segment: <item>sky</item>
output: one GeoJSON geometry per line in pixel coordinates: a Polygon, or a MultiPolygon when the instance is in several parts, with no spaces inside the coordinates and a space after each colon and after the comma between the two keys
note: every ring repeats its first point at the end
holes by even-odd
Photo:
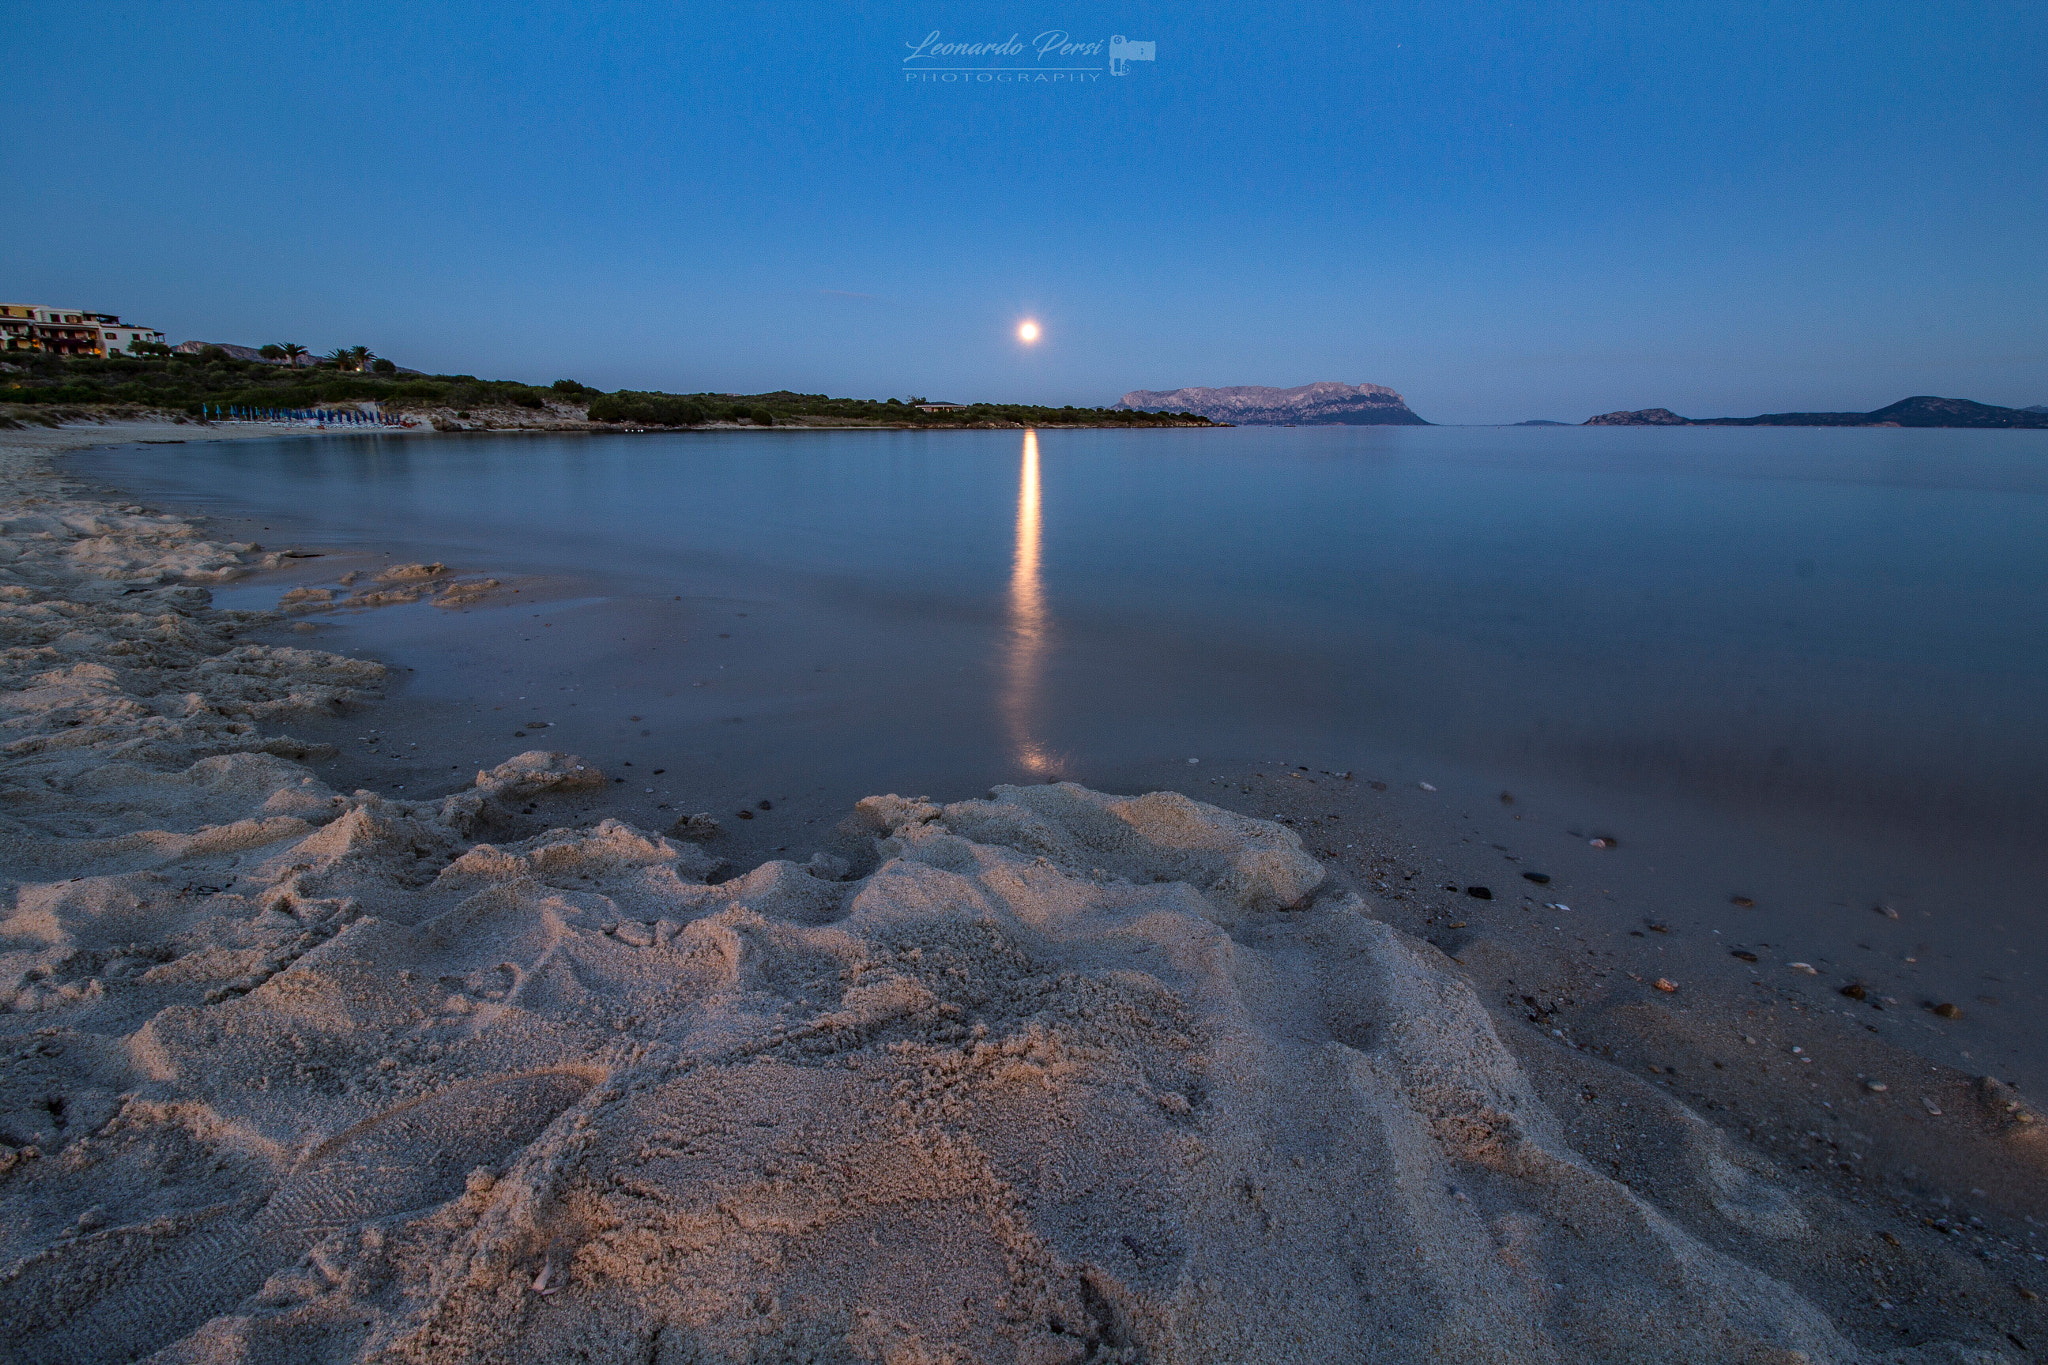
{"type": "Polygon", "coordinates": [[[2022,406],[2048,400],[2048,8],[2035,3],[1737,3],[1077,4],[1067,0],[803,4],[59,4],[12,5],[0,42],[17,114],[1,144],[0,299],[113,311],[185,340],[355,345],[427,371],[647,389],[1102,404],[1134,388],[1339,381],[1388,384],[1433,422],[1496,422],[1664,405],[1689,416],[1870,409],[1919,393],[2022,406]],[[1110,37],[1152,42],[1154,58],[1107,71],[1110,37]],[[935,42],[1017,45],[991,56],[917,55],[935,42]],[[1015,339],[1027,317],[1044,328],[1034,347],[1015,339]]]}

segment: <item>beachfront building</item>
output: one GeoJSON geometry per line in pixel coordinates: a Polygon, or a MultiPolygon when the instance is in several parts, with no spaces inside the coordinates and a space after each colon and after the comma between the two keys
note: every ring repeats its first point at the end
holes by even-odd
{"type": "Polygon", "coordinates": [[[0,304],[0,351],[34,349],[30,339],[30,326],[35,310],[28,305],[0,304]]]}
{"type": "Polygon", "coordinates": [[[117,315],[88,314],[96,320],[101,330],[102,353],[110,355],[129,352],[134,343],[164,344],[163,334],[153,329],[130,323],[125,323],[117,315]]]}
{"type": "Polygon", "coordinates": [[[163,343],[163,335],[154,329],[123,321],[116,315],[30,304],[0,304],[0,350],[34,350],[63,355],[90,355],[105,356],[124,353],[135,342],[163,343]]]}

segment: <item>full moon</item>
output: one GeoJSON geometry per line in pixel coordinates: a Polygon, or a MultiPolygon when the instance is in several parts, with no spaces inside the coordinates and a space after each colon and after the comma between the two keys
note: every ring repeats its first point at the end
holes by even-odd
{"type": "Polygon", "coordinates": [[[1039,325],[1031,321],[1026,321],[1018,327],[1018,336],[1021,341],[1027,344],[1035,343],[1039,339],[1040,331],[1039,325]]]}

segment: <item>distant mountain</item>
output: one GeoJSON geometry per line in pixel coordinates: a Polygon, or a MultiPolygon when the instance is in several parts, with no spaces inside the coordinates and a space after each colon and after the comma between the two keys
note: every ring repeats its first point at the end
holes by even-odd
{"type": "Polygon", "coordinates": [[[2017,410],[2019,411],[2040,414],[2048,414],[2048,405],[2033,405],[2023,408],[2017,410]]]}
{"type": "Polygon", "coordinates": [[[1569,423],[1547,419],[1529,419],[1509,425],[1518,426],[1546,426],[1553,425],[1560,426],[1573,425],[1569,423]]]}
{"type": "Polygon", "coordinates": [[[2005,428],[2048,429],[2048,408],[2016,409],[1930,396],[1914,396],[1869,413],[1831,412],[1776,413],[1744,418],[1687,419],[1662,408],[1606,414],[1589,419],[1584,425],[1726,425],[1749,426],[1887,426],[1933,428],[2005,428]]]}
{"type": "Polygon", "coordinates": [[[1167,391],[1135,391],[1125,394],[1116,406],[1125,410],[1197,412],[1215,421],[1245,425],[1314,424],[1373,425],[1427,425],[1394,390],[1376,384],[1347,385],[1340,382],[1325,381],[1292,388],[1253,386],[1193,387],[1167,391]]]}

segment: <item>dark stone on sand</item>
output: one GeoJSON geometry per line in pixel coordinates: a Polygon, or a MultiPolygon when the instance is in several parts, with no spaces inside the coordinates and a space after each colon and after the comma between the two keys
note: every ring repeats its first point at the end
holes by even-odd
{"type": "Polygon", "coordinates": [[[773,809],[772,804],[769,800],[763,799],[757,803],[759,811],[769,811],[773,809]]]}
{"type": "Polygon", "coordinates": [[[738,819],[749,820],[754,818],[753,812],[743,809],[735,813],[738,819]]]}
{"type": "Polygon", "coordinates": [[[710,839],[722,831],[716,819],[707,812],[700,812],[678,817],[668,832],[670,836],[696,840],[710,839]]]}
{"type": "Polygon", "coordinates": [[[1731,904],[1741,908],[1753,908],[1755,903],[1752,898],[1740,895],[1731,895],[1730,900],[1731,904]]]}
{"type": "Polygon", "coordinates": [[[1493,899],[1493,894],[1487,886],[1468,886],[1465,892],[1469,897],[1482,900],[1489,900],[1493,899]]]}
{"type": "Polygon", "coordinates": [[[1950,1002],[1943,1002],[1932,1006],[1932,1012],[1938,1016],[1947,1019],[1955,1019],[1961,1017],[1962,1012],[1958,1006],[1950,1002]]]}
{"type": "Polygon", "coordinates": [[[1731,951],[1731,956],[1749,963],[1755,963],[1759,960],[1757,954],[1742,949],[1735,949],[1731,951]]]}
{"type": "Polygon", "coordinates": [[[1521,874],[1525,880],[1540,885],[1548,884],[1552,880],[1549,874],[1531,871],[1525,871],[1521,874]]]}
{"type": "Polygon", "coordinates": [[[1376,791],[1384,791],[1388,790],[1386,782],[1374,780],[1369,782],[1369,786],[1376,791]]]}
{"type": "Polygon", "coordinates": [[[1840,994],[1853,1000],[1862,1000],[1866,998],[1867,992],[1865,987],[1859,983],[1852,983],[1840,989],[1840,994]]]}

